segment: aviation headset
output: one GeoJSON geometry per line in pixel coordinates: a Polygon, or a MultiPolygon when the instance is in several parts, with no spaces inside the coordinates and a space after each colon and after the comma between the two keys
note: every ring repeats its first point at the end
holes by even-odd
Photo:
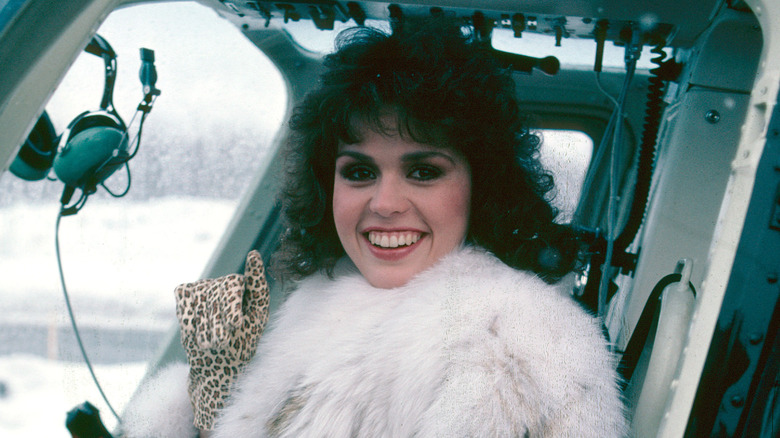
{"type": "MultiPolygon", "coordinates": [[[[69,203],[76,188],[81,190],[83,199],[96,192],[97,186],[130,160],[128,128],[113,106],[113,94],[117,71],[116,53],[105,39],[96,34],[84,50],[103,59],[105,67],[105,77],[104,88],[99,109],[95,111],[85,111],[72,120],[63,133],[57,136],[48,114],[44,111],[10,167],[11,173],[23,179],[33,181],[45,178],[51,169],[66,186],[61,201],[63,206],[69,203]]],[[[145,116],[151,109],[153,97],[160,94],[155,87],[156,73],[154,66],[154,51],[141,49],[142,65],[140,75],[144,88],[144,100],[138,108],[145,116]]]]}
{"type": "Polygon", "coordinates": [[[25,180],[32,181],[36,181],[45,178],[52,166],[56,154],[57,142],[57,135],[48,114],[44,112],[36,123],[27,139],[22,145],[16,157],[12,162],[9,169],[14,175],[25,180]]]}
{"type": "Polygon", "coordinates": [[[127,126],[113,107],[113,93],[116,76],[116,54],[106,40],[96,34],[84,50],[87,52],[102,57],[105,65],[105,83],[99,111],[84,111],[72,121],[60,137],[58,151],[53,163],[55,174],[68,187],[81,189],[86,194],[94,193],[98,185],[129,160],[127,126]]]}
{"type": "MultiPolygon", "coordinates": [[[[90,195],[96,192],[99,184],[110,194],[116,197],[124,196],[130,188],[130,172],[128,163],[138,151],[143,124],[160,92],[155,86],[157,75],[154,65],[154,51],[141,47],[141,68],[139,73],[144,95],[135,114],[142,113],[135,138],[129,142],[128,127],[113,106],[113,94],[117,71],[116,53],[107,41],[96,34],[84,50],[103,59],[105,66],[105,77],[104,88],[99,109],[95,111],[85,111],[72,120],[63,133],[58,137],[48,115],[44,110],[10,167],[11,173],[23,179],[33,181],[46,178],[51,169],[65,185],[61,199],[61,208],[57,218],[55,237],[55,249],[63,292],[73,328],[82,354],[97,387],[107,405],[120,423],[120,418],[105,395],[93,371],[88,357],[83,347],[66,288],[59,249],[59,230],[61,217],[78,213],[90,195]],[[115,194],[102,183],[123,165],[129,174],[127,188],[123,193],[115,194]],[[82,192],[80,198],[68,207],[76,188],[82,192]],[[130,150],[131,142],[135,146],[130,150]]],[[[68,430],[81,429],[79,424],[73,424],[69,412],[67,424],[68,430]]]]}

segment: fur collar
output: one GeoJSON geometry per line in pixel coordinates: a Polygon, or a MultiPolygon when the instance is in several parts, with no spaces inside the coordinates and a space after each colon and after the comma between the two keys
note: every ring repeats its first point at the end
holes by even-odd
{"type": "Polygon", "coordinates": [[[511,269],[484,250],[468,247],[455,251],[399,289],[373,289],[352,267],[341,266],[334,281],[318,274],[303,281],[274,317],[268,332],[264,335],[253,363],[247,368],[217,426],[217,438],[273,436],[283,437],[524,436],[558,436],[597,437],[623,436],[626,425],[616,383],[615,362],[608,352],[597,321],[583,312],[574,302],[531,274],[511,269]]]}

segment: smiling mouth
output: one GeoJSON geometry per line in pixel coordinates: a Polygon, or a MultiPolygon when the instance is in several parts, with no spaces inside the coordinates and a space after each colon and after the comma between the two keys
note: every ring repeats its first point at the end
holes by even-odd
{"type": "Polygon", "coordinates": [[[406,247],[414,244],[420,239],[422,234],[419,232],[387,232],[371,231],[367,233],[367,239],[373,246],[381,248],[393,248],[406,247]]]}

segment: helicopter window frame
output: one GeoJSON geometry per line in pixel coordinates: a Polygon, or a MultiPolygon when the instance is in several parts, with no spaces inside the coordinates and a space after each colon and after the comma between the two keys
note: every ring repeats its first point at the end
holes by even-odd
{"type": "MultiPolygon", "coordinates": [[[[143,94],[138,76],[141,46],[154,49],[161,93],[146,123],[138,156],[129,162],[133,184],[126,199],[114,199],[100,188],[77,216],[63,218],[60,233],[64,276],[84,345],[112,405],[120,412],[163,343],[174,319],[173,290],[178,283],[199,279],[265,157],[275,152],[273,142],[285,115],[288,91],[275,65],[232,24],[196,1],[123,6],[110,14],[97,30],[117,52],[119,65],[114,102],[134,136],[139,120],[130,121],[143,94]],[[199,85],[189,77],[202,72],[199,85]],[[276,98],[268,90],[278,90],[276,98]]],[[[4,342],[0,357],[0,435],[46,436],[63,433],[62,416],[86,398],[102,411],[105,425],[111,430],[117,423],[99,395],[76,348],[56,270],[54,230],[62,184],[58,181],[24,181],[5,171],[0,180],[0,263],[0,296],[6,306],[0,323],[5,339],[15,338],[16,342],[4,342]]],[[[58,133],[74,118],[85,109],[96,110],[103,90],[103,60],[82,51],[46,104],[58,133]]],[[[128,182],[122,170],[105,182],[114,191],[120,192],[128,182]]]]}

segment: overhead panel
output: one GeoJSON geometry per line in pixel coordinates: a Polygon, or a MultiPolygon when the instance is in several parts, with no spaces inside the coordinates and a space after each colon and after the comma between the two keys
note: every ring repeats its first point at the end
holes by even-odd
{"type": "Polygon", "coordinates": [[[283,24],[291,21],[310,20],[318,29],[331,30],[336,22],[362,24],[369,19],[384,20],[413,18],[440,14],[462,20],[466,24],[487,29],[500,28],[512,30],[517,38],[525,32],[545,34],[555,37],[558,44],[569,38],[593,39],[602,31],[608,40],[620,43],[630,37],[626,29],[638,29],[647,40],[661,36],[669,45],[688,46],[709,24],[723,2],[718,0],[655,0],[651,2],[625,2],[621,0],[606,0],[598,2],[571,1],[561,2],[544,0],[524,1],[470,1],[460,0],[444,2],[420,1],[410,5],[403,1],[395,2],[293,1],[232,0],[220,0],[225,12],[243,18],[247,27],[266,27],[273,23],[283,24]]]}

